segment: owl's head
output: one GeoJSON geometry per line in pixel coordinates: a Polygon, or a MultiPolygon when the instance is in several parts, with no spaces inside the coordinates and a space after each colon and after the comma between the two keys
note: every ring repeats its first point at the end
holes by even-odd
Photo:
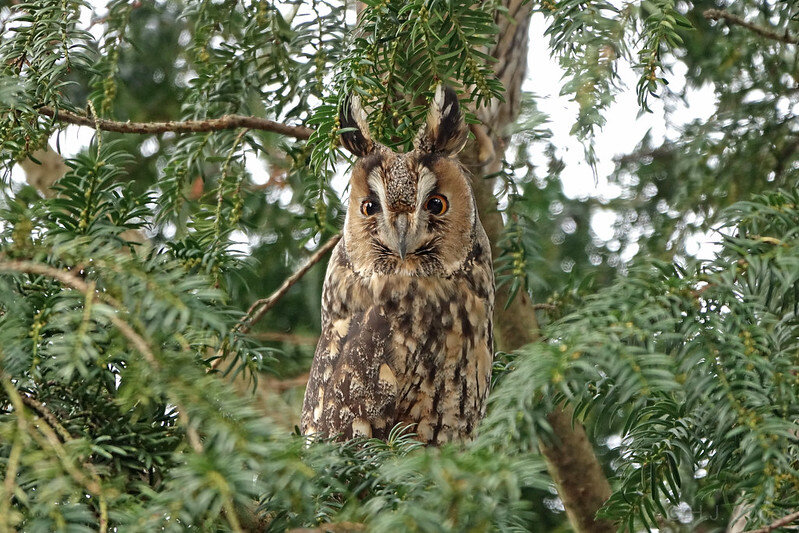
{"type": "Polygon", "coordinates": [[[415,138],[413,150],[407,153],[398,153],[372,140],[364,114],[356,96],[344,104],[340,117],[342,145],[357,157],[350,181],[350,195],[345,228],[345,241],[348,255],[354,269],[363,274],[423,276],[444,275],[454,272],[462,265],[470,251],[477,219],[476,208],[468,175],[454,157],[464,146],[468,133],[455,91],[448,87],[439,86],[432,101],[426,123],[415,138]]]}

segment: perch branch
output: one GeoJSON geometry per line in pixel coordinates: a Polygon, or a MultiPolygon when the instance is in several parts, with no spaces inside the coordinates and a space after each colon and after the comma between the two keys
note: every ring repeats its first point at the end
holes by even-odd
{"type": "Polygon", "coordinates": [[[744,533],[769,533],[781,527],[789,524],[798,520],[799,520],[799,511],[797,511],[781,518],[762,528],[754,530],[750,530],[744,533]]]}
{"type": "Polygon", "coordinates": [[[282,285],[267,298],[260,299],[253,303],[246,314],[237,325],[237,330],[243,333],[247,333],[255,323],[259,321],[288,291],[297,282],[339,242],[342,234],[337,234],[320,247],[302,266],[284,281],[282,285]]]}
{"type": "Polygon", "coordinates": [[[748,22],[741,17],[723,10],[713,9],[709,9],[703,12],[703,16],[707,19],[712,20],[725,20],[727,23],[740,26],[750,30],[765,38],[789,44],[799,44],[799,39],[789,34],[787,30],[782,34],[773,29],[764,27],[748,22]]]}
{"type": "Polygon", "coordinates": [[[237,115],[227,115],[214,119],[159,122],[120,122],[78,114],[63,110],[56,110],[52,107],[44,106],[37,110],[42,115],[51,117],[60,122],[84,126],[111,132],[141,134],[158,134],[168,132],[180,133],[195,132],[208,132],[241,128],[246,128],[272,132],[302,140],[308,139],[314,130],[304,126],[293,126],[257,117],[237,115]]]}

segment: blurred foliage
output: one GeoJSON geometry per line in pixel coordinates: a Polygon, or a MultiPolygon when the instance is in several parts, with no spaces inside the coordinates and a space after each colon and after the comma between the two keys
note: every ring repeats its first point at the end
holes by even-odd
{"type": "Polygon", "coordinates": [[[661,99],[667,116],[701,87],[713,87],[717,106],[707,119],[672,126],[666,140],[646,135],[634,152],[619,157],[611,181],[620,191],[616,198],[569,197],[559,180],[565,165],[534,95],[525,93],[520,117],[510,132],[496,191],[507,227],[496,262],[497,281],[542,303],[543,342],[499,357],[489,417],[477,442],[424,450],[412,440],[412,428],[398,428],[389,441],[307,442],[290,432],[301,391],[268,387],[307,371],[318,330],[323,265],[315,266],[247,336],[235,327],[253,301],[271,294],[310,252],[342,226],[345,162],[338,148],[337,106],[349,91],[360,94],[376,139],[406,149],[422,122],[432,90],[441,81],[457,87],[470,115],[504,97],[488,52],[498,37],[495,21],[506,15],[502,2],[374,0],[356,17],[356,3],[332,1],[109,1],[102,10],[80,0],[0,1],[0,385],[0,530],[274,530],[353,521],[375,531],[566,530],[568,526],[536,448],[538,439],[549,439],[547,410],[566,401],[589,430],[615,490],[604,513],[628,530],[706,531],[725,527],[737,503],[747,504],[752,528],[799,506],[797,466],[797,239],[796,47],[702,15],[707,8],[726,9],[779,34],[799,35],[796,3],[630,2],[535,1],[532,9],[546,18],[550,50],[565,70],[562,91],[579,105],[573,132],[584,143],[588,163],[596,163],[592,145],[621,86],[619,64],[633,66],[642,112],[661,99]],[[151,136],[103,133],[68,162],[70,169],[49,199],[10,177],[14,164],[48,142],[58,150],[74,131],[36,111],[42,106],[122,121],[186,120],[242,113],[316,128],[308,143],[257,130],[151,136]],[[722,231],[717,259],[703,263],[690,258],[692,238],[712,230],[722,231]],[[616,221],[613,240],[600,239],[592,226],[597,215],[611,213],[616,221]],[[686,83],[666,84],[684,70],[686,83]]]}

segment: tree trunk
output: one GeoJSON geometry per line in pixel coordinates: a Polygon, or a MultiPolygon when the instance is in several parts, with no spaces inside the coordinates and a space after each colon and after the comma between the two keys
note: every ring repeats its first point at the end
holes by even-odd
{"type": "MultiPolygon", "coordinates": [[[[474,188],[481,219],[491,242],[494,258],[498,256],[497,244],[503,235],[504,225],[494,194],[494,180],[485,177],[501,170],[501,155],[507,145],[506,128],[518,117],[521,100],[521,86],[526,70],[531,3],[521,0],[504,0],[508,14],[499,18],[500,29],[498,42],[491,53],[497,60],[495,71],[506,89],[505,103],[497,102],[490,107],[477,110],[483,125],[474,128],[477,146],[465,149],[461,159],[474,175],[474,188]]],[[[576,532],[612,532],[617,530],[611,522],[595,519],[596,513],[611,494],[610,487],[583,427],[577,422],[572,423],[571,409],[558,409],[548,416],[554,432],[555,444],[540,446],[572,526],[576,532]]],[[[534,308],[527,294],[519,292],[506,310],[508,292],[507,286],[498,290],[495,317],[498,348],[504,351],[512,351],[539,339],[538,326],[534,308]]]]}

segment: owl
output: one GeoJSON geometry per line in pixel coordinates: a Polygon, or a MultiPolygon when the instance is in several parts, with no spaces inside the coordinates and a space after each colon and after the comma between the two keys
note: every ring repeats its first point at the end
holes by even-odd
{"type": "Polygon", "coordinates": [[[417,440],[434,445],[470,438],[485,411],[493,356],[492,321],[494,286],[490,245],[478,215],[469,175],[454,157],[464,146],[468,134],[455,90],[439,85],[431,104],[426,123],[415,138],[413,151],[398,153],[372,139],[356,96],[345,103],[340,114],[342,145],[358,158],[351,173],[349,202],[342,238],[332,252],[323,286],[321,336],[316,350],[303,403],[301,425],[302,433],[347,439],[358,436],[385,439],[396,424],[412,424],[417,440]]]}

